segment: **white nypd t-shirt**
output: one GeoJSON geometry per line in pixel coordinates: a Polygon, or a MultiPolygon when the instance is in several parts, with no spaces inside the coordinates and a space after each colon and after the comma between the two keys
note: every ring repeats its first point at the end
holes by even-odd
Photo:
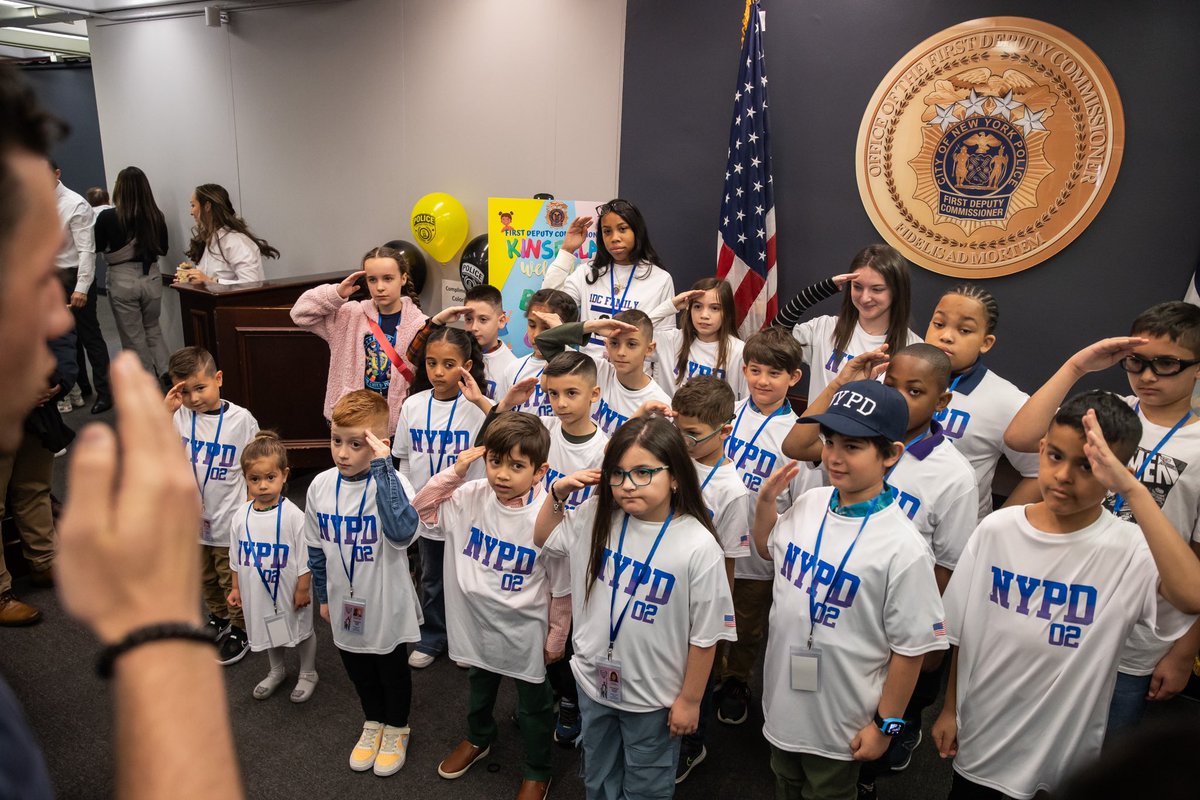
{"type": "Polygon", "coordinates": [[[1068,773],[1100,757],[1120,650],[1135,623],[1140,621],[1166,635],[1180,635],[1185,628],[1173,630],[1156,618],[1158,573],[1141,530],[1104,511],[1091,526],[1065,535],[1040,531],[1027,520],[1026,506],[1000,509],[981,522],[962,555],[944,597],[950,642],[958,647],[957,688],[958,753],[953,768],[969,780],[1017,798],[1031,798],[1038,790],[1055,791],[1068,773]]]}
{"type": "Polygon", "coordinates": [[[249,501],[234,516],[230,531],[230,569],[238,574],[242,608],[251,649],[257,652],[271,647],[294,646],[313,634],[312,604],[296,610],[294,600],[299,577],[309,572],[307,548],[304,532],[304,512],[284,497],[278,506],[265,511],[256,510],[249,501]],[[266,618],[281,613],[289,633],[289,640],[272,642],[267,632],[266,618]]]}
{"type": "Polygon", "coordinates": [[[768,540],[774,572],[768,640],[764,664],[763,701],[766,739],[780,749],[817,755],[841,761],[852,760],[850,743],[876,713],[892,654],[916,656],[950,647],[945,637],[944,612],[935,581],[930,550],[895,501],[868,517],[842,516],[828,510],[834,489],[824,486],[807,492],[779,518],[768,540]],[[818,691],[793,689],[791,663],[795,653],[807,653],[811,629],[814,649],[820,651],[818,691]],[[815,599],[818,621],[814,627],[809,597],[815,599]],[[819,552],[815,552],[818,533],[822,533],[819,552]]]}
{"type": "Polygon", "coordinates": [[[1022,477],[1036,477],[1038,469],[1038,454],[1017,452],[1003,442],[1004,433],[1016,413],[1030,397],[979,362],[974,368],[955,378],[951,386],[952,398],[947,408],[935,414],[934,418],[942,427],[944,435],[953,441],[955,447],[970,463],[975,473],[979,498],[978,519],[982,519],[993,510],[992,485],[998,461],[1003,455],[1022,477]]]}
{"type": "Polygon", "coordinates": [[[237,511],[244,504],[247,494],[241,466],[241,454],[244,447],[253,440],[259,429],[258,423],[248,410],[228,401],[222,401],[223,412],[197,413],[182,407],[174,413],[173,423],[182,440],[202,501],[202,519],[199,540],[202,545],[228,547],[230,526],[237,511]]]}
{"type": "MultiPolygon", "coordinates": [[[[391,454],[398,459],[398,468],[418,490],[435,474],[456,462],[460,453],[474,446],[486,414],[460,394],[451,400],[439,400],[433,397],[431,389],[406,398],[401,409],[391,454]]],[[[481,477],[483,473],[483,461],[476,461],[467,473],[470,478],[481,477]]]]}
{"type": "MultiPolygon", "coordinates": [[[[712,376],[726,382],[733,392],[736,400],[741,400],[748,395],[742,356],[744,341],[731,337],[727,342],[726,361],[724,367],[718,367],[720,342],[704,342],[696,339],[689,348],[687,370],[683,383],[697,376],[712,376]]],[[[678,382],[677,364],[682,341],[682,330],[656,331],[655,340],[657,344],[655,358],[658,363],[654,377],[664,389],[672,395],[682,383],[678,382]]]]}
{"type": "MultiPolygon", "coordinates": [[[[748,507],[748,528],[752,531],[758,493],[764,480],[776,469],[785,466],[789,460],[783,453],[782,444],[797,420],[788,401],[770,416],[761,413],[748,396],[736,405],[733,429],[726,443],[726,454],[733,463],[750,495],[748,507]]],[[[779,513],[783,513],[804,491],[822,485],[821,472],[812,468],[807,462],[800,462],[798,474],[780,495],[776,503],[779,513]]],[[[735,562],[735,579],[772,580],[773,572],[770,562],[760,557],[751,541],[748,556],[735,562]]]]}
{"type": "MultiPolygon", "coordinates": [[[[581,322],[609,318],[623,310],[640,309],[648,313],[665,301],[670,301],[675,295],[673,280],[670,274],[659,266],[644,262],[635,267],[630,265],[612,265],[593,283],[586,282],[591,273],[591,262],[578,263],[573,254],[560,249],[547,271],[542,288],[558,288],[578,302],[581,322]]],[[[604,356],[604,339],[593,335],[589,343],[580,350],[598,359],[604,356]]],[[[655,333],[675,328],[673,317],[655,322],[655,333]]]]}
{"type": "Polygon", "coordinates": [[[887,483],[898,491],[897,503],[931,547],[937,565],[953,570],[963,548],[977,524],[977,487],[974,471],[968,461],[943,434],[935,421],[928,436],[910,445],[887,477],[887,483]]]}
{"type": "MultiPolygon", "coordinates": [[[[516,360],[506,368],[504,376],[498,383],[496,390],[496,401],[499,402],[516,383],[527,378],[541,376],[548,362],[531,353],[516,360]]],[[[544,419],[555,416],[552,407],[539,380],[530,397],[522,404],[511,409],[531,413],[544,419]]]]}
{"type": "Polygon", "coordinates": [[[593,420],[607,436],[612,436],[618,428],[630,419],[643,404],[651,400],[656,400],[669,406],[672,398],[658,383],[651,379],[640,389],[631,389],[619,381],[612,364],[604,358],[595,359],[597,370],[597,382],[601,389],[600,398],[592,415],[593,420]]]}
{"type": "Polygon", "coordinates": [[[595,496],[564,517],[543,546],[543,554],[569,558],[574,631],[571,667],[579,688],[595,702],[626,711],[647,712],[671,707],[682,689],[690,644],[702,648],[715,645],[720,640],[736,640],[734,612],[721,549],[712,533],[696,520],[686,516],[672,518],[648,567],[644,562],[663,524],[629,518],[623,549],[617,554],[624,513],[614,513],[601,570],[588,595],[588,568],[591,552],[592,530],[598,502],[595,496]],[[600,696],[596,661],[607,656],[610,627],[610,601],[616,593],[614,623],[628,603],[628,609],[613,647],[613,659],[621,663],[623,690],[619,704],[600,696]]]}
{"type": "MultiPolygon", "coordinates": [[[[1150,422],[1140,408],[1136,396],[1124,397],[1130,407],[1137,409],[1143,432],[1137,451],[1130,463],[1135,470],[1140,469],[1148,456],[1162,442],[1158,452],[1142,473],[1141,481],[1150,492],[1176,530],[1186,541],[1194,540],[1200,527],[1200,422],[1191,421],[1180,428],[1164,442],[1174,424],[1163,426],[1150,422]]],[[[1175,639],[1163,640],[1146,625],[1139,623],[1135,627],[1121,654],[1119,672],[1141,676],[1150,675],[1172,646],[1175,639]]],[[[1180,612],[1160,596],[1160,614],[1173,616],[1177,619],[1196,619],[1180,612]]],[[[1134,522],[1128,503],[1123,503],[1118,515],[1121,519],[1134,522]]],[[[1115,497],[1110,494],[1105,501],[1105,508],[1114,509],[1115,497]]]]}
{"type": "MultiPolygon", "coordinates": [[[[553,482],[574,472],[587,469],[600,469],[609,438],[598,426],[592,437],[585,442],[573,443],[567,440],[563,433],[561,420],[557,417],[541,418],[550,433],[550,446],[547,459],[548,468],[544,480],[544,488],[548,491],[553,482]]],[[[593,495],[595,486],[586,486],[571,493],[565,500],[564,506],[569,510],[576,508],[593,495]]]]}
{"type": "MultiPolygon", "coordinates": [[[[837,316],[825,315],[799,323],[793,329],[793,335],[803,346],[805,363],[809,365],[810,375],[808,393],[810,400],[815,399],[848,361],[857,356],[878,348],[888,340],[886,334],[870,335],[856,322],[845,351],[840,354],[833,353],[833,335],[837,320],[837,316]]],[[[909,329],[905,345],[921,342],[921,338],[909,329]]]]}
{"type": "Polygon", "coordinates": [[[708,509],[721,546],[726,558],[745,559],[751,555],[751,540],[750,521],[753,508],[752,499],[732,461],[727,458],[723,458],[715,467],[702,464],[693,459],[705,504],[708,509]]]}
{"type": "Polygon", "coordinates": [[[485,386],[481,387],[486,397],[494,402],[501,398],[496,393],[497,387],[503,382],[505,374],[509,367],[519,360],[504,342],[500,342],[494,350],[484,353],[485,381],[485,386]]]}
{"type": "MultiPolygon", "coordinates": [[[[338,648],[354,653],[389,654],[401,643],[419,641],[422,615],[410,574],[406,548],[392,542],[384,535],[376,498],[377,486],[374,478],[343,479],[338,492],[338,470],[333,468],[319,474],[311,483],[307,494],[305,516],[305,540],[308,547],[319,548],[325,556],[328,603],[334,642],[338,648]],[[351,575],[353,579],[353,600],[365,603],[362,634],[351,633],[344,624],[345,600],[351,599],[351,575]]],[[[416,495],[412,485],[404,475],[398,473],[400,484],[409,499],[416,495]]]]}
{"type": "Polygon", "coordinates": [[[545,679],[544,646],[548,629],[550,582],[541,550],[533,543],[533,528],[545,494],[535,488],[532,499],[519,507],[507,507],[500,502],[486,479],[465,482],[438,509],[438,523],[426,526],[423,537],[446,541],[444,569],[450,659],[523,681],[539,683],[545,679]]]}

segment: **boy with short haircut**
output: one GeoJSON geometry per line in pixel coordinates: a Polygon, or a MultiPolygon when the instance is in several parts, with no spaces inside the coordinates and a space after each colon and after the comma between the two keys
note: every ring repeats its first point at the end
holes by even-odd
{"type": "MultiPolygon", "coordinates": [[[[930,546],[935,559],[934,570],[939,592],[944,591],[959,557],[977,523],[978,490],[973,467],[944,434],[934,415],[950,402],[951,363],[942,350],[923,342],[901,348],[889,362],[884,352],[877,350],[851,359],[810,405],[806,415],[824,412],[834,395],[852,380],[874,378],[873,373],[886,364],[883,383],[898,390],[908,406],[908,426],[903,439],[904,449],[899,459],[885,477],[887,485],[897,490],[897,503],[930,546]]],[[[910,762],[912,753],[921,741],[921,712],[935,701],[940,687],[944,657],[937,651],[927,658],[904,716],[906,724],[880,763],[865,765],[860,777],[867,792],[878,772],[904,770],[910,762]]],[[[783,448],[790,458],[819,459],[822,448],[815,426],[796,426],[783,448]]]]}
{"type": "Polygon", "coordinates": [[[670,396],[645,370],[646,361],[654,351],[653,326],[647,314],[639,309],[627,309],[608,319],[589,320],[585,322],[557,325],[538,337],[538,347],[551,358],[568,345],[585,345],[594,334],[604,337],[606,358],[597,361],[597,381],[600,387],[600,397],[592,418],[607,435],[611,436],[623,424],[638,413],[643,404],[653,401],[669,404],[670,396]]]}
{"type": "MultiPolygon", "coordinates": [[[[1076,353],[1029,399],[1014,418],[1005,435],[1007,445],[1025,452],[1036,450],[1040,431],[1044,431],[1073,385],[1086,374],[1119,364],[1125,371],[1134,394],[1123,398],[1140,420],[1143,432],[1131,466],[1178,532],[1200,553],[1200,426],[1190,407],[1200,368],[1200,307],[1184,302],[1166,302],[1147,309],[1134,320],[1129,336],[1101,340],[1076,353]]],[[[1135,726],[1142,716],[1147,699],[1167,700],[1187,685],[1200,643],[1200,623],[1173,642],[1164,642],[1142,625],[1136,626],[1122,654],[1108,723],[1110,734],[1135,726]]],[[[1132,518],[1128,502],[1110,493],[1104,506],[1124,520],[1132,518]]]]}
{"type": "Polygon", "coordinates": [[[540,379],[548,361],[555,353],[543,356],[536,339],[551,326],[542,315],[548,314],[563,322],[573,322],[579,319],[578,305],[569,295],[557,289],[541,289],[534,293],[527,302],[525,312],[527,323],[526,339],[533,346],[533,352],[509,365],[498,383],[495,391],[498,396],[502,397],[517,384],[523,381],[530,390],[519,406],[514,406],[512,410],[526,411],[545,418],[553,417],[554,413],[539,383],[528,379],[540,379]]]}
{"type": "Polygon", "coordinates": [[[509,347],[499,339],[499,333],[508,323],[508,314],[504,309],[500,290],[489,284],[482,284],[468,290],[465,295],[465,305],[448,307],[432,317],[414,337],[406,354],[406,359],[412,363],[417,363],[429,335],[435,328],[447,325],[462,319],[466,331],[476,338],[484,355],[485,385],[480,387],[485,397],[494,402],[496,398],[496,388],[508,368],[518,360],[509,347]]]}
{"type": "Polygon", "coordinates": [[[414,494],[411,484],[391,466],[387,430],[389,417],[388,402],[375,392],[363,389],[347,393],[333,406],[330,445],[335,466],[312,479],[306,498],[305,531],[314,594],[322,619],[331,624],[334,643],[358,695],[366,721],[349,761],[352,771],[374,770],[379,777],[393,774],[404,765],[410,736],[411,676],[405,643],[419,641],[420,608],[409,572],[406,548],[415,537],[419,517],[407,499],[414,494]]]}
{"type": "MultiPolygon", "coordinates": [[[[734,421],[725,451],[752,497],[747,526],[753,525],[753,503],[764,480],[787,462],[781,446],[797,420],[787,397],[788,390],[800,380],[803,351],[798,341],[785,330],[771,327],[747,339],[743,354],[743,371],[750,395],[735,405],[734,421]]],[[[721,685],[717,716],[719,721],[732,725],[742,724],[747,718],[751,693],[748,683],[764,639],[771,602],[772,565],[751,547],[749,557],[736,560],[734,570],[734,600],[739,638],[725,650],[718,676],[721,685]]],[[[781,513],[806,490],[821,485],[821,473],[801,463],[796,476],[780,495],[779,509],[781,513]]]]}
{"type": "Polygon", "coordinates": [[[822,414],[801,416],[799,423],[819,425],[823,440],[822,463],[832,486],[808,490],[780,516],[774,501],[798,465],[789,462],[764,483],[756,504],[754,540],[761,555],[770,556],[775,570],[767,654],[764,663],[764,735],[770,742],[777,798],[855,798],[860,766],[880,758],[907,725],[902,717],[927,654],[947,649],[943,607],[934,578],[932,553],[901,507],[896,490],[885,483],[885,475],[903,455],[902,439],[908,427],[907,405],[896,389],[868,379],[845,384],[822,414]]]}
{"type": "MultiPolygon", "coordinates": [[[[712,517],[725,557],[726,570],[732,592],[734,588],[734,563],[750,556],[750,518],[753,508],[750,495],[732,461],[725,454],[725,444],[732,430],[735,401],[734,393],[727,382],[712,376],[694,377],[680,387],[672,397],[671,406],[676,415],[675,422],[683,437],[697,472],[704,501],[712,517]]],[[[710,680],[696,733],[683,737],[678,761],[676,783],[682,783],[706,756],[705,734],[712,701],[712,684],[710,680]]]]}
{"type": "Polygon", "coordinates": [[[438,774],[447,779],[458,779],[487,754],[498,733],[493,711],[502,676],[516,680],[520,727],[525,746],[524,777],[517,800],[543,800],[551,779],[551,739],[554,720],[552,691],[546,675],[546,665],[562,657],[570,621],[570,600],[551,599],[551,580],[544,557],[533,541],[534,522],[540,510],[550,435],[535,415],[519,412],[503,412],[487,427],[486,444],[464,452],[455,465],[432,477],[413,500],[430,537],[444,539],[449,648],[452,660],[469,665],[468,736],[439,764],[438,774]],[[485,458],[487,479],[464,482],[471,462],[485,458]]]}
{"type": "Polygon", "coordinates": [[[1169,639],[1187,629],[1188,621],[1164,610],[1159,595],[1186,613],[1200,612],[1200,565],[1155,502],[1150,490],[1125,467],[1143,433],[1136,414],[1118,396],[1095,390],[1069,399],[1057,412],[1039,445],[1039,503],[1003,508],[983,520],[968,543],[944,596],[949,639],[956,646],[944,706],[932,729],[941,757],[955,756],[952,798],[1001,797],[1031,798],[1039,791],[1056,791],[1065,775],[1099,757],[1121,649],[1135,624],[1140,623],[1169,639]],[[1122,495],[1137,525],[1116,518],[1101,505],[1109,491],[1122,495]]]}
{"type": "Polygon", "coordinates": [[[201,347],[189,346],[176,351],[168,361],[167,372],[173,384],[164,401],[188,454],[202,503],[202,521],[200,533],[202,582],[205,603],[209,616],[208,625],[218,642],[218,661],[225,666],[241,660],[250,649],[241,609],[228,604],[227,598],[233,586],[229,560],[229,534],[236,512],[245,503],[246,495],[240,460],[242,448],[253,441],[260,427],[249,410],[221,398],[222,375],[210,353],[201,347]]]}

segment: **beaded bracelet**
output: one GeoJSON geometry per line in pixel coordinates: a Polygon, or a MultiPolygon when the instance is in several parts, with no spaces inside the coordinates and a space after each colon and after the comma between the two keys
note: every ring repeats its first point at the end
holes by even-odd
{"type": "Polygon", "coordinates": [[[115,661],[130,650],[148,643],[171,639],[181,639],[201,642],[216,646],[216,638],[214,633],[206,628],[186,623],[162,623],[147,626],[133,630],[117,643],[104,647],[98,658],[96,668],[97,674],[104,679],[110,679],[113,673],[115,661]]]}

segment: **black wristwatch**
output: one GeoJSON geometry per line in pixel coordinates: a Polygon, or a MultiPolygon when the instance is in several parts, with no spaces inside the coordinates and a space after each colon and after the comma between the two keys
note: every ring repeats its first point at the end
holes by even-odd
{"type": "Polygon", "coordinates": [[[899,735],[904,730],[906,723],[903,718],[882,718],[877,710],[874,715],[874,723],[884,735],[891,736],[899,735]]]}

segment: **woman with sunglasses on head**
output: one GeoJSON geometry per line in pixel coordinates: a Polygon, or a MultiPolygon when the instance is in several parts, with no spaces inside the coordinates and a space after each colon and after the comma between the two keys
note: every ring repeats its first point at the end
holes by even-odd
{"type": "MultiPolygon", "coordinates": [[[[1005,432],[1005,443],[1017,450],[1034,452],[1062,400],[1082,376],[1117,364],[1126,371],[1133,395],[1124,398],[1138,415],[1143,431],[1137,452],[1130,465],[1138,478],[1150,491],[1176,530],[1200,553],[1200,426],[1190,404],[1200,372],[1200,307],[1177,301],[1157,304],[1135,318],[1129,336],[1103,339],[1074,354],[1023,406],[1005,432]]],[[[1164,642],[1143,626],[1135,627],[1123,649],[1108,722],[1108,734],[1137,725],[1148,700],[1167,700],[1186,686],[1200,642],[1199,623],[1175,642],[1164,642]]],[[[1133,517],[1123,497],[1109,494],[1104,507],[1126,520],[1133,517]]]]}
{"type": "MultiPolygon", "coordinates": [[[[562,290],[579,304],[581,322],[611,317],[623,310],[640,309],[648,313],[664,302],[671,302],[676,293],[671,275],[663,268],[650,240],[644,218],[636,206],[626,200],[615,199],[596,208],[598,223],[595,253],[592,259],[581,265],[576,254],[586,241],[588,230],[595,218],[588,216],[578,217],[571,222],[558,253],[546,272],[542,288],[562,290]]],[[[594,335],[583,351],[598,358],[604,354],[604,341],[594,335]]],[[[657,330],[669,330],[675,327],[673,315],[656,323],[657,330]]]]}

